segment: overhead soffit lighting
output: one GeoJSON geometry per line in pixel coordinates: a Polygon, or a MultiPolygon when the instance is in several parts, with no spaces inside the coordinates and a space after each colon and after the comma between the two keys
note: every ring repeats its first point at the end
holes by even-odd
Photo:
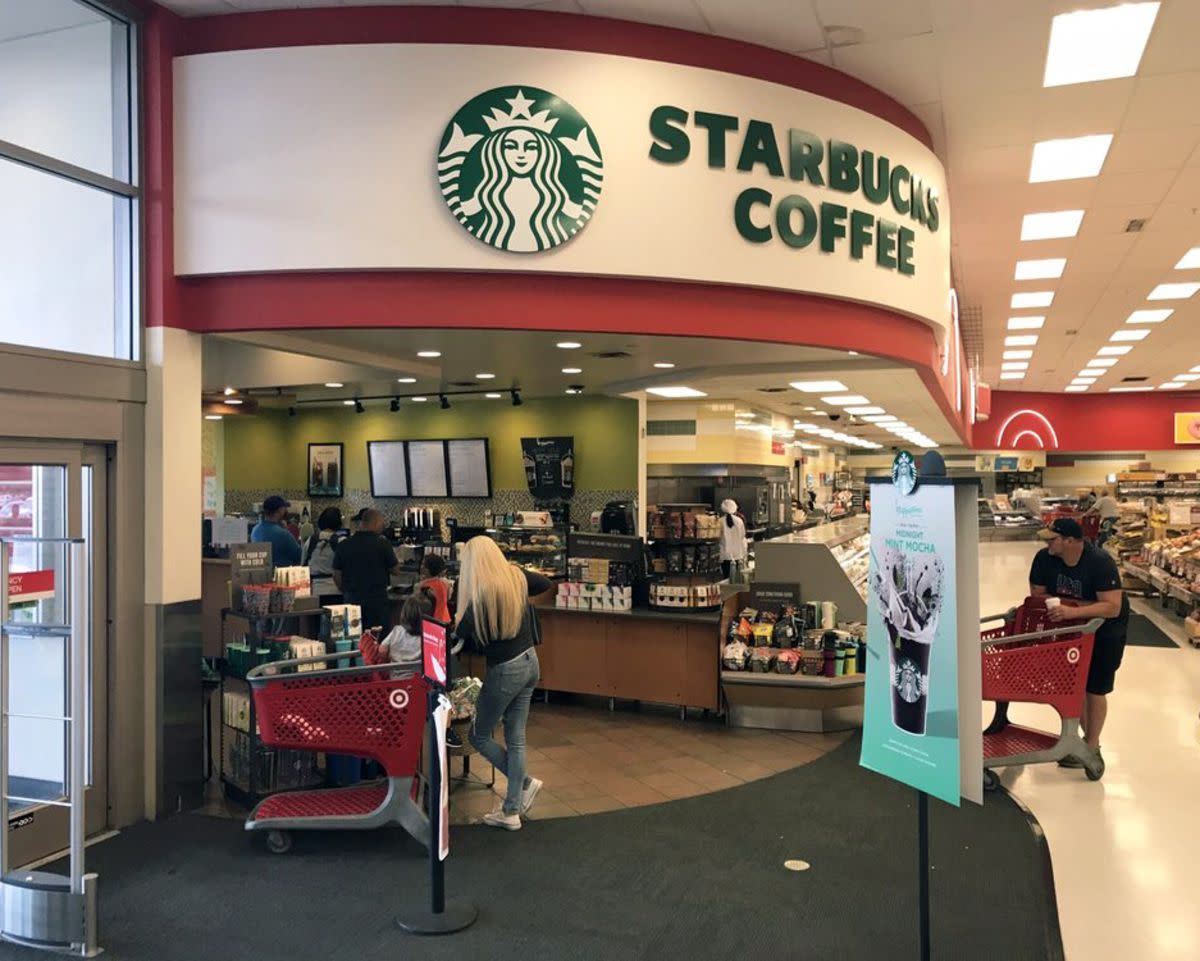
{"type": "Polygon", "coordinates": [[[1164,321],[1173,314],[1174,309],[1145,309],[1133,311],[1127,318],[1125,324],[1143,324],[1160,323],[1164,321]]]}
{"type": "Polygon", "coordinates": [[[1026,292],[1014,293],[1011,298],[1010,305],[1012,309],[1042,308],[1051,306],[1054,299],[1054,291],[1038,291],[1034,292],[1026,292]]]}
{"type": "Polygon", "coordinates": [[[1066,258],[1049,258],[1045,259],[1016,261],[1014,274],[1014,280],[1052,279],[1061,277],[1065,269],[1066,263],[1066,258]]]}
{"type": "Polygon", "coordinates": [[[1189,386],[1186,382],[1174,381],[1158,385],[1160,390],[1166,390],[1183,389],[1189,386]]]}
{"type": "Polygon", "coordinates": [[[410,399],[414,402],[418,403],[422,403],[427,402],[428,398],[425,396],[415,396],[410,399]]]}
{"type": "Polygon", "coordinates": [[[344,384],[340,382],[328,382],[323,385],[327,388],[336,389],[344,388],[344,384]]]}
{"type": "Polygon", "coordinates": [[[1026,372],[1003,372],[999,375],[1001,380],[1022,380],[1026,377],[1026,372]]]}
{"type": "Polygon", "coordinates": [[[848,390],[846,386],[838,381],[827,380],[829,381],[806,381],[791,382],[790,386],[795,389],[805,393],[827,393],[844,392],[848,390]]]}
{"type": "Polygon", "coordinates": [[[440,351],[429,350],[418,351],[417,356],[422,358],[431,359],[438,358],[442,356],[440,351]]]}
{"type": "Polygon", "coordinates": [[[1078,234],[1084,214],[1084,210],[1064,210],[1066,211],[1044,212],[1027,214],[1023,217],[1020,240],[1025,241],[1071,238],[1078,234]]]}
{"type": "Polygon", "coordinates": [[[1033,346],[1037,344],[1039,339],[1038,335],[1012,335],[1006,337],[1004,343],[1006,347],[1012,347],[1033,346]]]}
{"type": "Polygon", "coordinates": [[[577,367],[563,367],[561,373],[570,375],[582,373],[582,369],[577,367]]]}
{"type": "Polygon", "coordinates": [[[1065,388],[1065,392],[1086,392],[1089,388],[1086,386],[1069,386],[1065,388]]]}
{"type": "Polygon", "coordinates": [[[1095,378],[1089,378],[1077,377],[1070,382],[1074,386],[1089,386],[1097,381],[1095,378]]]}
{"type": "Polygon", "coordinates": [[[1147,295],[1147,300],[1161,300],[1184,299],[1192,297],[1200,288],[1200,283],[1187,282],[1189,283],[1165,283],[1157,286],[1147,295]]]}
{"type": "Polygon", "coordinates": [[[884,407],[873,406],[853,406],[844,408],[846,413],[857,416],[874,415],[879,415],[884,413],[884,407]]]}
{"type": "Polygon", "coordinates": [[[658,369],[673,369],[675,366],[675,364],[670,362],[656,362],[652,365],[658,369]]]}
{"type": "Polygon", "coordinates": [[[705,392],[686,386],[667,386],[663,387],[657,387],[647,388],[647,392],[663,398],[674,399],[696,398],[708,396],[705,392]]]}
{"type": "Polygon", "coordinates": [[[1086,178],[1098,176],[1101,171],[1113,138],[1113,134],[1096,134],[1079,137],[1042,141],[1034,144],[1029,175],[1029,183],[1037,183],[1086,178]]]}
{"type": "Polygon", "coordinates": [[[556,346],[560,349],[578,349],[582,347],[582,343],[571,341],[556,342],[556,346]]]}
{"type": "Polygon", "coordinates": [[[1135,329],[1129,330],[1121,329],[1113,333],[1110,338],[1110,341],[1117,342],[1136,342],[1145,339],[1151,332],[1147,329],[1135,329]]]}
{"type": "Polygon", "coordinates": [[[1200,373],[1191,373],[1187,374],[1176,375],[1173,380],[1186,383],[1200,379],[1200,373]]]}
{"type": "Polygon", "coordinates": [[[1195,366],[1197,367],[1190,368],[1189,373],[1195,373],[1200,374],[1200,366],[1195,366]]]}
{"type": "Polygon", "coordinates": [[[1152,386],[1142,386],[1140,387],[1112,387],[1108,388],[1108,392],[1148,392],[1156,389],[1152,386]]]}
{"type": "Polygon", "coordinates": [[[1028,369],[1029,365],[1028,361],[1015,361],[1013,362],[1005,362],[1001,364],[1001,371],[1023,371],[1028,369]]]}
{"type": "Polygon", "coordinates": [[[1109,356],[1107,357],[1124,356],[1133,350],[1132,346],[1125,345],[1123,346],[1103,346],[1096,352],[1100,356],[1109,356]]]}
{"type": "Polygon", "coordinates": [[[1134,76],[1137,71],[1160,6],[1158,2],[1120,4],[1099,9],[1076,11],[1055,16],[1052,21],[1043,85],[1052,87],[1134,76]]]}
{"type": "Polygon", "coordinates": [[[501,399],[503,395],[500,393],[490,392],[485,394],[485,398],[490,399],[501,399]]]}
{"type": "Polygon", "coordinates": [[[822,402],[833,406],[846,407],[856,405],[866,405],[870,403],[869,399],[864,396],[855,394],[840,394],[842,395],[824,396],[821,398],[822,402]]]}
{"type": "Polygon", "coordinates": [[[1191,269],[1200,269],[1200,247],[1194,247],[1187,252],[1175,266],[1176,270],[1191,269]]]}
{"type": "Polygon", "coordinates": [[[1114,366],[1117,362],[1117,360],[1113,358],[1094,358],[1088,362],[1087,367],[1092,368],[1106,368],[1114,366]]]}
{"type": "Polygon", "coordinates": [[[1078,376],[1080,378],[1090,378],[1094,380],[1108,372],[1102,369],[1088,367],[1079,371],[1078,376]]]}
{"type": "Polygon", "coordinates": [[[417,379],[413,377],[401,377],[397,378],[397,383],[411,384],[416,383],[417,379]]]}
{"type": "Polygon", "coordinates": [[[1020,350],[1005,350],[1002,354],[1002,360],[1027,360],[1033,358],[1033,350],[1022,349],[1020,350]]]}
{"type": "Polygon", "coordinates": [[[1039,330],[1044,326],[1045,320],[1045,316],[1032,316],[1028,317],[1009,317],[1007,323],[1007,329],[1011,331],[1022,330],[1039,330]]]}
{"type": "Polygon", "coordinates": [[[475,375],[476,379],[483,380],[495,379],[495,374],[488,372],[480,372],[475,375]]]}

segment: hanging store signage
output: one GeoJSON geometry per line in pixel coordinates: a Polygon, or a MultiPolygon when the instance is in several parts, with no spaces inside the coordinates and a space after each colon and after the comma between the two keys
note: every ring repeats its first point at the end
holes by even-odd
{"type": "Polygon", "coordinates": [[[1174,417],[1174,440],[1176,444],[1186,444],[1191,445],[1200,444],[1200,412],[1175,412],[1174,417]]]}
{"type": "Polygon", "coordinates": [[[29,603],[51,599],[55,592],[55,577],[52,569],[25,572],[10,572],[8,579],[8,599],[10,604],[29,603]]]}
{"type": "Polygon", "coordinates": [[[539,500],[559,500],[572,498],[574,491],[574,457],[572,436],[521,439],[523,465],[528,487],[533,497],[539,500]]]}

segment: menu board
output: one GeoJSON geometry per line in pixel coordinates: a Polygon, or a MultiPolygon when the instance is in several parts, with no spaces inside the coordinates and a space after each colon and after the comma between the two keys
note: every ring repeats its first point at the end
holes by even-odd
{"type": "Polygon", "coordinates": [[[407,441],[410,488],[410,494],[414,497],[449,497],[445,455],[445,442],[440,440],[433,441],[407,441]]]}
{"type": "Polygon", "coordinates": [[[488,443],[485,438],[446,440],[449,468],[450,492],[453,497],[478,497],[485,498],[491,496],[488,459],[488,443]]]}
{"type": "Polygon", "coordinates": [[[405,443],[401,441],[368,441],[368,454],[372,497],[409,497],[408,473],[405,456],[405,443]]]}

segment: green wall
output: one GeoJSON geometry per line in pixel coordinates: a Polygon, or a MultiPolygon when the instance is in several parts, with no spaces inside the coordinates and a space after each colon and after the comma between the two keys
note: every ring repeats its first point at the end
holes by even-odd
{"type": "Polygon", "coordinates": [[[348,408],[303,409],[293,418],[284,412],[264,411],[252,416],[225,419],[225,489],[305,489],[308,443],[342,442],[346,489],[370,490],[366,444],[368,440],[448,439],[474,437],[488,437],[493,490],[526,488],[520,445],[520,437],[574,435],[576,488],[594,491],[637,488],[637,402],[609,397],[574,397],[545,400],[527,399],[521,407],[513,407],[508,400],[463,401],[444,412],[433,398],[424,405],[405,401],[399,414],[374,405],[361,415],[348,408]]]}

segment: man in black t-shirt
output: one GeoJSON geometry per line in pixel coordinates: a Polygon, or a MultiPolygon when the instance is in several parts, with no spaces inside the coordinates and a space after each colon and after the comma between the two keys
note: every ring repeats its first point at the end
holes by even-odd
{"type": "Polygon", "coordinates": [[[382,627],[381,638],[386,636],[391,627],[390,608],[387,593],[391,575],[398,567],[398,560],[392,547],[382,534],[386,521],[378,510],[369,509],[361,512],[358,531],[339,544],[333,559],[334,581],[344,595],[346,603],[361,606],[363,628],[382,627]]]}
{"type": "MultiPolygon", "coordinates": [[[[1087,744],[1099,755],[1101,733],[1107,713],[1107,695],[1113,690],[1116,672],[1123,658],[1129,614],[1129,600],[1124,596],[1116,563],[1108,553],[1084,541],[1082,528],[1076,520],[1061,518],[1038,534],[1048,545],[1034,557],[1029,576],[1031,593],[1036,596],[1053,596],[1073,601],[1049,612],[1050,621],[1102,617],[1105,621],[1097,632],[1086,687],[1087,693],[1082,722],[1087,744]]],[[[1074,758],[1059,763],[1071,767],[1083,766],[1074,758]]]]}

